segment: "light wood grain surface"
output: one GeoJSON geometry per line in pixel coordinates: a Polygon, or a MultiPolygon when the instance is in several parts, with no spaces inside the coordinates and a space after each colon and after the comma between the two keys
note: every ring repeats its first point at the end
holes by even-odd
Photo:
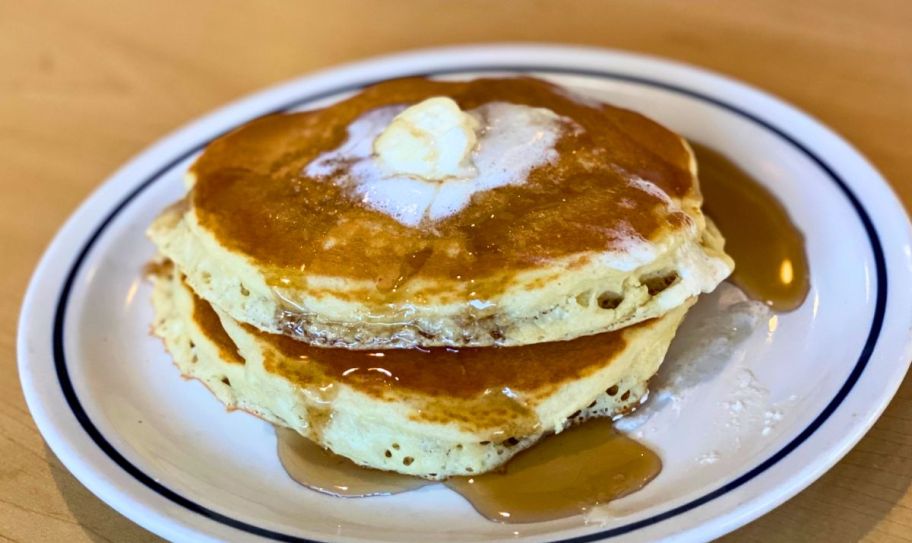
{"type": "MultiPolygon", "coordinates": [[[[785,98],[830,125],[865,153],[891,182],[909,209],[912,199],[912,2],[901,0],[811,2],[641,1],[618,2],[550,1],[375,2],[209,1],[59,2],[0,0],[0,256],[3,261],[0,304],[0,542],[137,542],[158,540],[99,501],[76,481],[45,446],[24,405],[15,367],[15,329],[22,293],[42,250],[70,212],[116,167],[162,135],[201,114],[260,87],[345,61],[403,49],[445,44],[502,41],[542,41],[590,44],[650,53],[697,64],[738,78],[785,98]]],[[[725,539],[735,541],[912,542],[912,380],[907,379],[885,414],[862,442],[829,473],[788,503],[725,539]]]]}

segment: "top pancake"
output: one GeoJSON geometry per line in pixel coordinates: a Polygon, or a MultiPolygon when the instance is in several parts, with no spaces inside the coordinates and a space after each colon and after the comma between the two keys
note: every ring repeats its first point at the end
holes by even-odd
{"type": "Polygon", "coordinates": [[[662,314],[702,291],[710,290],[731,271],[731,261],[721,252],[721,238],[705,225],[691,151],[682,138],[636,112],[579,98],[547,82],[529,77],[451,82],[404,78],[379,84],[322,110],[268,116],[254,121],[213,142],[191,168],[188,205],[167,211],[149,231],[161,250],[179,266],[199,293],[237,319],[271,332],[283,332],[311,343],[355,348],[515,345],[565,339],[610,330],[662,314]],[[557,159],[532,169],[525,182],[476,193],[466,207],[447,218],[410,227],[363,204],[344,181],[345,164],[330,178],[308,178],[305,167],[321,154],[337,148],[346,140],[348,126],[365,113],[390,105],[411,105],[433,96],[450,96],[464,111],[497,101],[546,108],[571,121],[556,142],[557,159]]]}

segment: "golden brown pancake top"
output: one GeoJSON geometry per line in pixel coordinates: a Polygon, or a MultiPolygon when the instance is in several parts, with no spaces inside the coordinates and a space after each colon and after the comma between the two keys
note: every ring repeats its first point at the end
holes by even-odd
{"type": "Polygon", "coordinates": [[[536,267],[549,260],[585,252],[622,249],[631,234],[650,240],[687,221],[682,213],[669,213],[658,198],[628,184],[633,177],[650,181],[675,198],[694,193],[687,151],[677,135],[637,113],[608,105],[595,105],[576,100],[549,82],[526,77],[450,82],[413,78],[388,81],[368,88],[353,97],[321,110],[265,116],[213,141],[192,168],[197,180],[190,197],[200,221],[223,245],[253,258],[275,285],[299,282],[299,278],[310,274],[372,279],[384,291],[411,277],[442,278],[464,281],[489,279],[507,272],[536,267]],[[450,96],[465,110],[498,101],[547,108],[574,121],[583,130],[566,130],[556,144],[558,161],[532,169],[525,184],[501,187],[474,195],[469,205],[460,212],[441,221],[412,228],[359,203],[350,192],[330,180],[309,178],[303,173],[308,163],[324,152],[337,148],[347,137],[347,126],[365,112],[388,105],[411,105],[431,96],[450,96]]]}

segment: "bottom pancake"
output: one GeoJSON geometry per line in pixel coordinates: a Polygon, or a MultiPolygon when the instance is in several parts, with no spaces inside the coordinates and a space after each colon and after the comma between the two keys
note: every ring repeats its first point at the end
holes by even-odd
{"type": "Polygon", "coordinates": [[[617,417],[633,409],[646,394],[648,379],[656,372],[677,329],[692,300],[664,316],[614,332],[560,342],[505,348],[357,351],[313,347],[279,335],[268,334],[232,319],[195,295],[177,269],[169,267],[153,275],[154,333],[162,338],[184,376],[200,379],[230,409],[244,409],[273,423],[293,429],[322,446],[361,465],[432,479],[475,474],[493,470],[546,435],[594,417],[617,417]]]}

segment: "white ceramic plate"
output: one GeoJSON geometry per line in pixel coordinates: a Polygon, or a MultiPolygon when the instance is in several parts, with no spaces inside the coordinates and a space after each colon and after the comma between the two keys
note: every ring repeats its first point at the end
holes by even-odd
{"type": "MultiPolygon", "coordinates": [[[[499,46],[443,49],[386,57],[308,76],[252,96],[205,117],[157,143],[114,174],[78,210],[55,238],[37,269],[25,299],[19,331],[19,370],[30,411],[51,448],[82,483],[121,513],[166,538],[183,541],[409,541],[448,540],[486,541],[709,540],[756,518],[804,488],[842,457],[875,421],[896,390],[909,364],[912,311],[910,231],[906,215],[883,179],[850,145],[803,113],[758,90],[693,67],[627,53],[567,47],[499,46]],[[199,383],[182,381],[158,341],[147,335],[151,318],[148,287],[139,280],[140,270],[154,250],[142,233],[157,212],[182,194],[181,175],[194,156],[214,137],[264,113],[318,106],[378,80],[416,74],[461,77],[497,72],[530,72],[606,100],[640,110],[685,135],[719,149],[763,181],[779,197],[806,236],[813,291],[799,310],[762,321],[762,330],[744,339],[709,371],[678,380],[676,393],[658,393],[634,432],[660,452],[666,465],[661,475],[642,491],[584,516],[531,525],[500,525],[481,519],[462,498],[439,485],[393,497],[346,500],[319,495],[298,486],[285,476],[275,456],[273,432],[267,424],[243,413],[228,413],[199,383]]],[[[704,300],[685,325],[738,311],[724,292],[704,300]]]]}

